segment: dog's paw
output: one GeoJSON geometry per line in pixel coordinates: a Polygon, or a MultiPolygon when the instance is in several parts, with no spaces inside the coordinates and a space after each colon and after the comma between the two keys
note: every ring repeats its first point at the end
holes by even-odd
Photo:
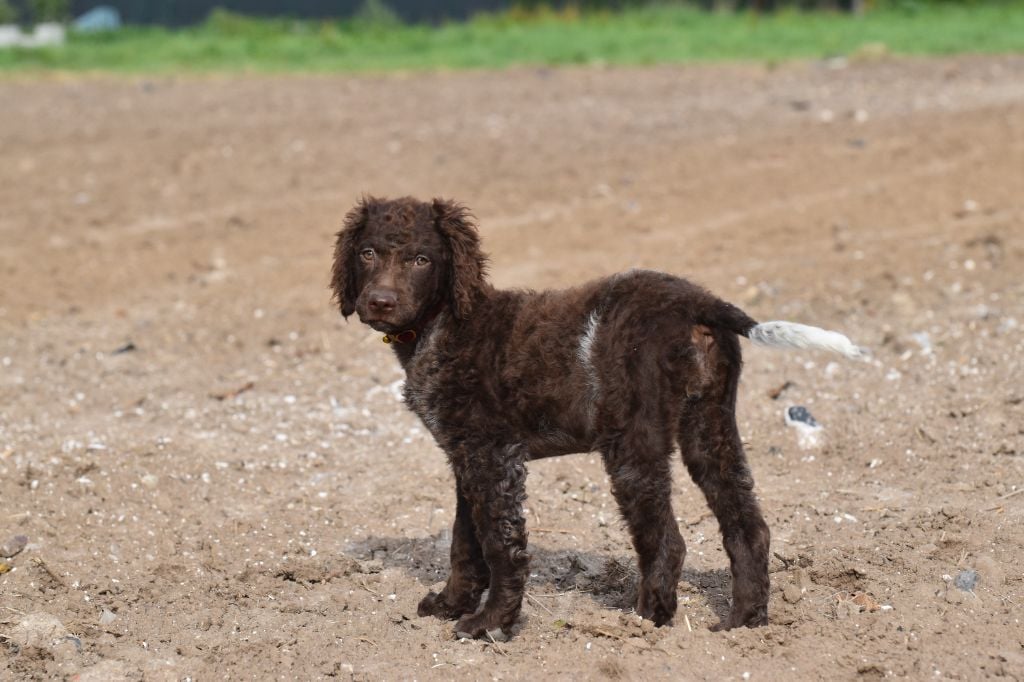
{"type": "Polygon", "coordinates": [[[652,622],[658,627],[671,623],[677,609],[677,601],[674,584],[670,589],[658,591],[651,590],[647,591],[642,590],[636,607],[637,614],[652,622]]]}
{"type": "Polygon", "coordinates": [[[724,631],[739,627],[746,627],[751,628],[764,626],[768,625],[767,609],[764,606],[747,611],[737,613],[735,610],[719,623],[710,627],[711,632],[724,631]]]}
{"type": "Polygon", "coordinates": [[[456,637],[460,639],[464,638],[473,639],[481,638],[501,642],[507,641],[509,637],[509,628],[503,627],[486,613],[486,611],[479,614],[463,616],[456,624],[454,629],[456,637]]]}
{"type": "Polygon", "coordinates": [[[439,594],[431,591],[419,602],[417,609],[417,614],[421,617],[434,616],[443,619],[454,619],[460,616],[464,612],[458,612],[454,605],[448,603],[443,593],[439,594]]]}
{"type": "Polygon", "coordinates": [[[465,614],[474,612],[479,604],[479,595],[475,598],[469,597],[460,601],[453,602],[444,590],[439,594],[431,591],[418,603],[417,614],[421,617],[432,616],[447,620],[454,620],[465,614]]]}

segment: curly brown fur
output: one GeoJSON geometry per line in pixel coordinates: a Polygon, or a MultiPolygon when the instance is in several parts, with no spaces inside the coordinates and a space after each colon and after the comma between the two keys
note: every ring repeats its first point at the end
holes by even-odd
{"type": "Polygon", "coordinates": [[[745,313],[684,279],[657,272],[631,271],[562,291],[511,291],[494,289],[486,280],[486,263],[471,216],[465,208],[451,201],[386,200],[366,197],[348,214],[336,244],[332,286],[341,311],[396,339],[393,348],[407,375],[404,394],[408,407],[419,416],[448,457],[456,478],[456,512],[451,550],[451,575],[443,591],[425,596],[418,614],[458,619],[455,632],[475,637],[512,626],[520,611],[529,560],[524,513],[526,461],[576,452],[600,451],[639,559],[641,578],[636,612],[662,626],[672,619],[677,607],[676,589],[686,552],[670,501],[671,451],[678,445],[685,464],[719,522],[734,579],[731,612],[715,629],[767,624],[769,531],[752,491],[753,483],[736,425],[735,403],[742,358],[737,335],[747,335],[757,324],[745,313]],[[489,589],[487,602],[477,611],[483,590],[489,589]]]}

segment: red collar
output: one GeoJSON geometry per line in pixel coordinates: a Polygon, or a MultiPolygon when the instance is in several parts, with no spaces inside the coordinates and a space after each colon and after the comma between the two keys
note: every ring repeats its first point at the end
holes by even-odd
{"type": "Polygon", "coordinates": [[[387,334],[383,336],[382,341],[387,344],[395,343],[400,344],[406,344],[411,343],[419,336],[415,330],[410,329],[393,335],[387,334]]]}
{"type": "Polygon", "coordinates": [[[436,318],[443,308],[443,302],[438,302],[419,323],[415,328],[410,329],[394,334],[385,334],[382,339],[383,343],[404,345],[413,343],[419,336],[423,329],[425,328],[436,318]]]}

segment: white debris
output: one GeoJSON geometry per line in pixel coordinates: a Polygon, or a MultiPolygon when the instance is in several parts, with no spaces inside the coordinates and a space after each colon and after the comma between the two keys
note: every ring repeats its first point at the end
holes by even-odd
{"type": "Polygon", "coordinates": [[[805,407],[799,406],[790,406],[784,412],[784,417],[787,425],[796,429],[799,447],[805,450],[819,448],[823,443],[823,428],[813,417],[805,407]]]}

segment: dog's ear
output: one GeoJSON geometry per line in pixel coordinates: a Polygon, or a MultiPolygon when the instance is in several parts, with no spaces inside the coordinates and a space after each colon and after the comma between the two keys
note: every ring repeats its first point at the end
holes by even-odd
{"type": "Polygon", "coordinates": [[[486,283],[487,258],[480,248],[479,236],[472,216],[467,208],[453,201],[437,198],[432,201],[437,230],[448,243],[450,258],[448,281],[453,310],[456,317],[460,319],[467,318],[475,300],[486,283]]]}
{"type": "Polygon", "coordinates": [[[355,255],[354,251],[357,239],[367,222],[370,205],[376,200],[371,197],[363,197],[345,216],[343,227],[336,236],[331,284],[333,299],[338,305],[343,316],[347,318],[355,311],[355,304],[358,293],[356,286],[355,255]]]}

